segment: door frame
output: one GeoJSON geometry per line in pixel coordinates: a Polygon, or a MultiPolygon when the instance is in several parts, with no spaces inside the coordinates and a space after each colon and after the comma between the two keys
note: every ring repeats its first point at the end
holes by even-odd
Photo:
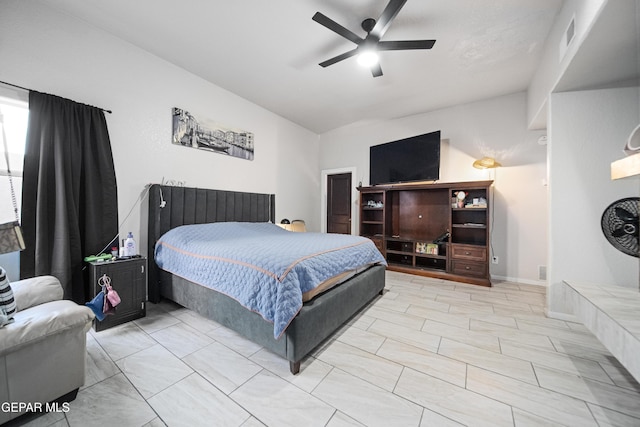
{"type": "Polygon", "coordinates": [[[358,199],[358,191],[354,183],[356,181],[357,171],[356,167],[345,167],[347,168],[342,168],[323,170],[321,172],[321,214],[320,212],[321,220],[320,222],[321,226],[321,232],[326,233],[327,229],[327,179],[329,175],[348,173],[351,173],[352,190],[351,188],[351,228],[350,235],[356,235],[358,219],[357,215],[358,211],[357,207],[358,199]]]}

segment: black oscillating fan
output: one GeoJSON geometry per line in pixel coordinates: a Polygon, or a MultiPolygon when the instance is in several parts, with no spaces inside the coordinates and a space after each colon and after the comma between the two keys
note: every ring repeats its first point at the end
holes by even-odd
{"type": "Polygon", "coordinates": [[[639,235],[640,228],[638,215],[640,211],[640,198],[635,197],[617,200],[607,207],[603,213],[601,221],[601,226],[604,234],[608,241],[617,249],[624,253],[632,256],[639,257],[639,235]]]}

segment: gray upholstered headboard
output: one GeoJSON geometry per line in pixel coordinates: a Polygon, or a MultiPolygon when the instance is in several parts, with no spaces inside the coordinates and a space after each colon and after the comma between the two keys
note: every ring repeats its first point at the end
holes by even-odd
{"type": "Polygon", "coordinates": [[[148,241],[147,245],[148,263],[148,291],[149,301],[154,302],[160,301],[159,270],[153,259],[155,245],[158,239],[167,231],[181,225],[230,221],[251,222],[275,222],[275,194],[251,193],[183,187],[176,187],[153,184],[149,191],[148,224],[148,241]]]}

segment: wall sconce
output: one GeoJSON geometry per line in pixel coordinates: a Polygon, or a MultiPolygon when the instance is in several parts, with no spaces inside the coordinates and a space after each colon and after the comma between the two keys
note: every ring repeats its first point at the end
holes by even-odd
{"type": "Polygon", "coordinates": [[[474,161],[473,166],[474,167],[478,169],[491,169],[496,168],[502,166],[499,162],[497,162],[494,158],[485,156],[481,159],[474,161]]]}

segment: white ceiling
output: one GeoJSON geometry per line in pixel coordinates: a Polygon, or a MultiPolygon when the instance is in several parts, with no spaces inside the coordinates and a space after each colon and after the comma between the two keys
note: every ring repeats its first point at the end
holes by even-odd
{"type": "Polygon", "coordinates": [[[526,90],[540,58],[547,35],[563,0],[408,0],[384,36],[383,40],[437,39],[432,50],[381,52],[382,77],[373,78],[369,70],[358,65],[354,57],[324,69],[317,64],[356,46],[312,20],[314,13],[319,11],[362,37],[366,34],[359,25],[367,17],[378,18],[389,0],[235,0],[51,0],[48,5],[77,17],[319,134],[351,123],[398,118],[455,105],[526,90]]]}

